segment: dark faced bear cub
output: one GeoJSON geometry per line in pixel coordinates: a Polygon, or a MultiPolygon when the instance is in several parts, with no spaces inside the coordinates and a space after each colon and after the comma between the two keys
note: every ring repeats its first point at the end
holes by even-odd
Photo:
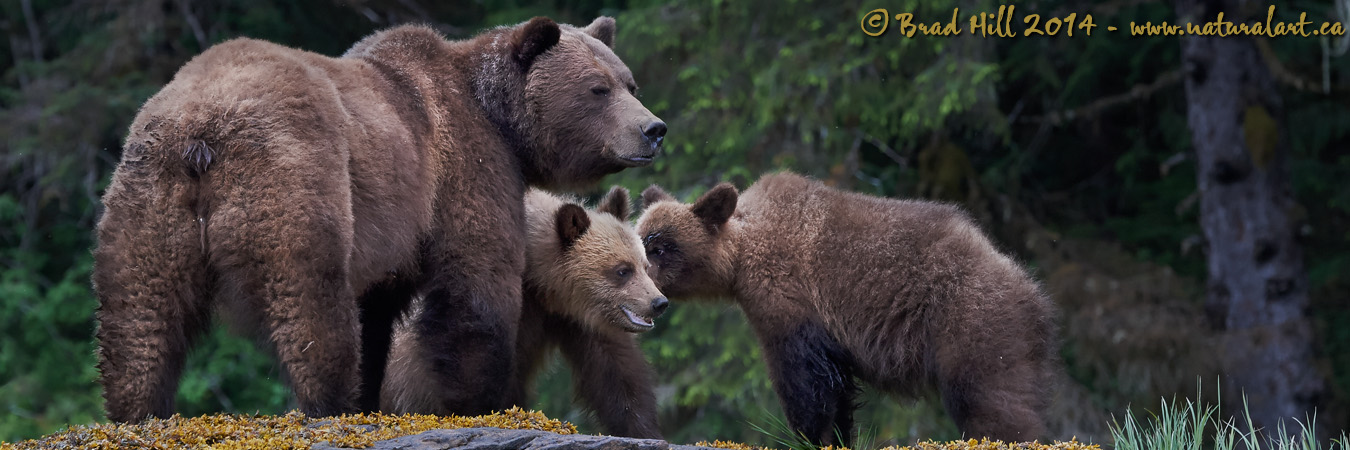
{"type": "Polygon", "coordinates": [[[629,70],[613,52],[615,21],[602,17],[582,29],[543,19],[489,30],[466,41],[449,41],[428,27],[402,26],[374,33],[337,59],[253,39],[236,39],[214,46],[184,65],[167,86],[145,103],[131,125],[122,156],[104,196],[92,279],[99,304],[99,362],[108,418],[119,422],[172,415],[174,394],[190,344],[208,328],[213,311],[224,307],[238,324],[255,324],[261,344],[274,350],[303,412],[314,416],[356,411],[377,406],[392,324],[415,294],[425,298],[425,311],[414,326],[434,382],[444,388],[441,409],[472,415],[502,408],[513,364],[525,254],[524,197],[526,186],[563,187],[588,184],[623,168],[648,165],[657,152],[667,127],[634,97],[636,85],[629,70]]]}
{"type": "MultiPolygon", "coordinates": [[[[647,261],[640,241],[627,222],[629,211],[629,191],[615,186],[595,211],[586,211],[577,205],[543,191],[530,190],[525,199],[528,234],[524,295],[516,352],[516,373],[508,395],[511,404],[529,406],[533,380],[553,348],[559,348],[573,370],[574,391],[583,404],[596,415],[607,434],[641,438],[660,438],[651,370],[639,348],[635,333],[648,330],[669,304],[646,273],[647,261]]],[[[440,387],[426,382],[430,373],[422,358],[417,358],[418,339],[407,325],[398,325],[395,331],[381,407],[386,412],[441,413],[440,387]]],[[[420,304],[413,305],[413,315],[420,313],[420,304]]]]}
{"type": "Polygon", "coordinates": [[[836,190],[801,176],[783,173],[764,176],[741,196],[731,184],[718,185],[691,205],[679,203],[656,185],[643,192],[646,209],[638,224],[658,287],[673,299],[735,297],[763,347],[770,374],[791,426],[816,443],[837,443],[834,436],[851,434],[855,376],[887,392],[914,396],[922,386],[936,386],[950,416],[967,437],[1022,441],[1040,438],[1045,431],[1040,411],[1045,407],[1055,346],[1054,307],[1035,281],[1014,261],[998,252],[967,215],[954,206],[923,201],[886,199],[836,190]]]}

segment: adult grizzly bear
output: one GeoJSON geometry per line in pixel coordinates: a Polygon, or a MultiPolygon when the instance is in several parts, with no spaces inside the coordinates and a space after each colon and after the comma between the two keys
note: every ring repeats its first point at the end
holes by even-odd
{"type": "MultiPolygon", "coordinates": [[[[576,204],[539,190],[530,190],[525,199],[528,234],[524,294],[516,351],[516,372],[508,393],[509,404],[529,406],[534,379],[552,348],[560,349],[572,368],[575,396],[596,416],[608,435],[660,439],[651,369],[639,348],[635,333],[648,330],[669,304],[646,273],[647,262],[641,243],[627,222],[629,191],[615,186],[595,211],[586,211],[576,204]]],[[[445,413],[440,404],[440,387],[426,383],[428,372],[424,359],[417,358],[418,338],[406,324],[396,325],[386,381],[382,390],[381,409],[391,413],[445,413]]],[[[413,307],[410,317],[419,313],[420,302],[413,307]]]]}
{"type": "Polygon", "coordinates": [[[666,127],[633,96],[636,86],[628,68],[613,54],[614,20],[603,17],[581,29],[538,18],[516,26],[495,28],[466,41],[450,41],[427,27],[402,26],[374,33],[337,59],[252,39],[237,39],[212,47],[183,66],[168,85],[146,102],[131,125],[120,163],[102,200],[106,211],[98,225],[93,282],[98,300],[101,381],[109,419],[121,422],[168,416],[187,349],[209,324],[213,308],[225,307],[244,318],[232,322],[258,324],[260,337],[275,351],[303,412],[319,416],[352,411],[359,392],[363,408],[376,407],[392,321],[415,293],[426,297],[426,311],[415,325],[437,383],[445,387],[444,408],[467,415],[501,407],[512,364],[524,261],[523,196],[527,185],[559,187],[592,183],[607,173],[649,164],[659,148],[666,127]]]}
{"type": "Polygon", "coordinates": [[[1018,263],[999,253],[967,215],[954,206],[923,201],[886,199],[836,190],[801,176],[786,173],[764,176],[741,196],[731,184],[718,185],[691,205],[681,204],[654,185],[642,193],[646,210],[637,223],[659,288],[673,298],[735,297],[762,345],[769,371],[791,427],[815,442],[835,443],[836,431],[845,437],[851,432],[855,376],[885,391],[912,396],[924,385],[936,385],[947,411],[966,436],[1022,441],[1039,438],[1045,432],[1040,413],[1046,403],[1054,348],[1053,305],[1018,263]]]}

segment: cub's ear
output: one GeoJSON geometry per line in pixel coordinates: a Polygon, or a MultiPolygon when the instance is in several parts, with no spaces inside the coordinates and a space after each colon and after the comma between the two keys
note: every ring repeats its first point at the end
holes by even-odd
{"type": "Polygon", "coordinates": [[[512,39],[511,49],[515,58],[520,64],[523,69],[528,69],[537,57],[553,47],[560,41],[560,29],[558,24],[546,17],[535,17],[528,22],[518,27],[512,39]]]}
{"type": "Polygon", "coordinates": [[[656,203],[662,201],[676,201],[676,199],[657,185],[651,185],[642,192],[643,207],[647,208],[656,203]]]}
{"type": "Polygon", "coordinates": [[[630,214],[630,198],[629,191],[622,186],[615,185],[611,189],[601,201],[597,211],[610,214],[622,221],[627,221],[630,214]]]}
{"type": "Polygon", "coordinates": [[[565,204],[557,211],[555,225],[562,246],[564,250],[569,249],[581,236],[585,234],[591,223],[586,211],[580,206],[573,204],[565,204]]]}
{"type": "Polygon", "coordinates": [[[586,33],[600,41],[612,49],[614,45],[614,40],[616,32],[616,24],[615,19],[606,16],[602,16],[596,18],[593,22],[584,29],[586,33]]]}
{"type": "Polygon", "coordinates": [[[738,191],[731,183],[721,183],[701,196],[691,207],[691,212],[702,221],[705,226],[714,231],[727,222],[735,210],[738,199],[738,191]]]}

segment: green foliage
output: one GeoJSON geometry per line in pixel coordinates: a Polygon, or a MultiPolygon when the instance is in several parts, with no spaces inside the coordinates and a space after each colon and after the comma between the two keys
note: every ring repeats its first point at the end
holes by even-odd
{"type": "Polygon", "coordinates": [[[281,370],[272,356],[259,348],[254,341],[228,332],[226,326],[217,326],[191,351],[176,397],[178,412],[190,416],[219,412],[241,413],[278,414],[297,407],[288,389],[281,381],[281,370]]]}
{"type": "MultiPolygon", "coordinates": [[[[718,180],[734,180],[743,186],[765,171],[788,168],[824,177],[849,187],[861,179],[863,190],[891,195],[901,185],[914,184],[910,174],[894,171],[896,162],[883,152],[910,148],[928,140],[929,133],[945,126],[968,124],[998,133],[1005,124],[991,101],[997,66],[985,58],[956,56],[961,45],[939,39],[914,40],[891,34],[869,38],[859,31],[858,9],[824,2],[793,2],[779,3],[686,1],[673,3],[637,2],[620,15],[617,51],[634,71],[642,87],[639,98],[670,125],[665,154],[650,171],[627,171],[613,178],[634,188],[639,181],[653,181],[676,188],[706,186],[718,180]]],[[[887,7],[937,14],[957,4],[953,2],[927,3],[904,1],[887,7]]]]}
{"type": "MultiPolygon", "coordinates": [[[[92,260],[84,256],[58,280],[51,282],[32,269],[42,266],[44,255],[21,252],[14,248],[0,249],[0,259],[22,263],[9,265],[0,271],[0,323],[0,366],[0,426],[0,440],[35,437],[73,423],[87,423],[101,418],[99,390],[94,383],[96,377],[92,323],[89,319],[95,305],[87,282],[92,260]]],[[[15,224],[13,196],[0,195],[0,227],[23,234],[22,224],[15,224]]]]}
{"type": "Polygon", "coordinates": [[[1350,447],[1345,430],[1328,442],[1317,433],[1315,417],[1293,421],[1299,429],[1294,430],[1283,421],[1273,430],[1258,429],[1252,424],[1247,403],[1244,397],[1241,417],[1222,417],[1219,401],[1212,405],[1205,405],[1198,399],[1193,402],[1186,398],[1184,406],[1175,399],[1169,402],[1164,398],[1158,413],[1146,418],[1137,417],[1132,410],[1126,409],[1124,423],[1112,422],[1111,429],[1114,447],[1118,450],[1304,450],[1344,450],[1350,447]]]}
{"type": "MultiPolygon", "coordinates": [[[[1205,434],[1212,425],[1218,410],[1218,405],[1203,407],[1187,399],[1184,409],[1177,404],[1175,398],[1171,404],[1164,399],[1159,414],[1150,421],[1142,422],[1136,418],[1131,410],[1126,411],[1124,425],[1113,424],[1112,431],[1115,447],[1120,450],[1201,450],[1205,434]]],[[[1228,441],[1225,449],[1231,448],[1232,441],[1228,441]]]]}
{"type": "Polygon", "coordinates": [[[758,345],[739,309],[730,303],[714,304],[682,303],[672,306],[663,319],[664,324],[643,337],[643,347],[659,376],[659,383],[668,396],[663,404],[662,425],[668,437],[683,443],[713,438],[752,442],[761,437],[750,433],[746,422],[768,408],[778,409],[776,397],[768,382],[767,368],[762,364],[758,345]]]}

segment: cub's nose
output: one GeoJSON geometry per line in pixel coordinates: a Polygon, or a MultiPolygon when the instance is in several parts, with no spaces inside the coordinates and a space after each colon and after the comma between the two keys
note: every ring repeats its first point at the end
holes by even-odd
{"type": "Polygon", "coordinates": [[[642,130],[643,136],[649,143],[653,143],[659,145],[667,131],[667,127],[664,122],[657,120],[646,125],[642,130]]]}
{"type": "Polygon", "coordinates": [[[651,305],[653,312],[653,317],[661,316],[668,307],[670,303],[666,297],[662,296],[657,298],[653,300],[651,305]]]}

